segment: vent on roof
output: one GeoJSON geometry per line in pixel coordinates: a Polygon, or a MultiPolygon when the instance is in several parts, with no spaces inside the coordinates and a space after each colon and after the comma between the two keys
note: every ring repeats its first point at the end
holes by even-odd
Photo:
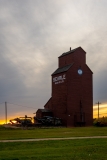
{"type": "Polygon", "coordinates": [[[71,52],[71,48],[70,46],[70,50],[71,52]]]}

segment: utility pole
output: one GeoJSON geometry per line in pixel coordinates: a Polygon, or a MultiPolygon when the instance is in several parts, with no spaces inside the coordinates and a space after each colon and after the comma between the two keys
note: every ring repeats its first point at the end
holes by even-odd
{"type": "Polygon", "coordinates": [[[5,102],[5,119],[7,125],[7,102],[5,102]]]}
{"type": "Polygon", "coordinates": [[[99,101],[95,104],[98,104],[98,120],[99,118],[99,104],[101,104],[99,101]]]}

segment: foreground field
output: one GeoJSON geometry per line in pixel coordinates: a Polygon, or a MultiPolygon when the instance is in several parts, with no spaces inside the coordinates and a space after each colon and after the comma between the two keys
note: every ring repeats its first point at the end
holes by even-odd
{"type": "MultiPolygon", "coordinates": [[[[0,160],[106,160],[107,158],[107,139],[101,139],[103,138],[99,139],[88,139],[68,140],[60,140],[50,141],[52,140],[47,141],[29,142],[13,142],[9,143],[9,142],[5,143],[1,142],[0,145],[0,160]]],[[[20,139],[36,138],[36,139],[40,138],[44,138],[73,137],[77,137],[96,136],[107,136],[107,127],[97,128],[98,127],[93,127],[73,128],[45,128],[27,129],[11,129],[5,128],[2,126],[0,126],[0,140],[13,139],[15,140],[20,139]]]]}
{"type": "Polygon", "coordinates": [[[0,143],[0,160],[106,160],[107,158],[107,139],[83,139],[81,140],[69,140],[49,141],[31,142],[24,142],[4,143],[0,143]]]}

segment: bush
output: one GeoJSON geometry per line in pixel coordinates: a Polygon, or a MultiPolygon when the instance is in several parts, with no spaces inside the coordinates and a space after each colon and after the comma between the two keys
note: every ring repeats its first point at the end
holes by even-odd
{"type": "Polygon", "coordinates": [[[107,126],[107,117],[104,117],[100,118],[99,119],[97,118],[94,120],[93,125],[95,126],[102,127],[107,126]]]}

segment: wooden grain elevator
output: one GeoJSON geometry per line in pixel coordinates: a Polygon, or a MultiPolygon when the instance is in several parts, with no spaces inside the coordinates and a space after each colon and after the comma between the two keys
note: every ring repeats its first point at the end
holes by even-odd
{"type": "Polygon", "coordinates": [[[86,63],[86,52],[80,47],[79,47],[72,50],[71,49],[67,52],[63,53],[62,55],[58,57],[58,67],[52,74],[52,96],[45,105],[44,108],[53,112],[53,116],[56,117],[61,118],[62,120],[63,125],[68,127],[73,126],[91,126],[93,122],[93,73],[86,63]]]}

